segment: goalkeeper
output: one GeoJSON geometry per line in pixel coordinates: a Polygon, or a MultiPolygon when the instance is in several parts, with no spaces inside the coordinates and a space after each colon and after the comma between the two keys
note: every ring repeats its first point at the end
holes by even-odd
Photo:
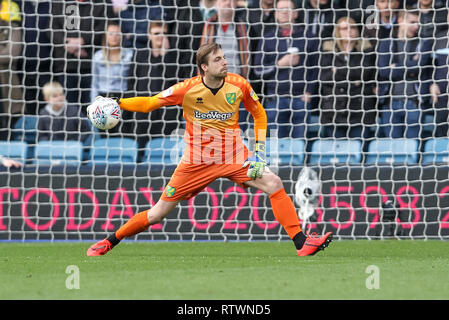
{"type": "Polygon", "coordinates": [[[178,105],[182,107],[186,125],[185,141],[186,147],[182,158],[158,201],[151,209],[138,213],[107,238],[91,246],[87,252],[87,256],[97,256],[106,254],[124,238],[133,236],[146,230],[149,226],[161,222],[177,205],[180,201],[191,198],[200,192],[209,184],[219,178],[227,178],[245,188],[252,187],[259,189],[268,194],[275,218],[280,223],[294,243],[298,256],[312,255],[326,247],[333,237],[330,232],[320,237],[306,235],[302,232],[296,208],[284,189],[281,179],[269,170],[265,158],[265,147],[267,120],[265,111],[247,80],[236,74],[228,74],[226,59],[220,45],[215,43],[210,43],[200,47],[197,52],[197,64],[200,75],[177,84],[152,97],[136,97],[117,100],[122,109],[134,112],[150,112],[164,106],[178,105]],[[253,117],[256,142],[254,154],[243,145],[238,124],[239,107],[241,102],[253,117]]]}

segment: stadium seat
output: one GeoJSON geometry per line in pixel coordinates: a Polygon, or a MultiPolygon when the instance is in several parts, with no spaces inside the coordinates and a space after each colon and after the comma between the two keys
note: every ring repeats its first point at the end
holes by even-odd
{"type": "Polygon", "coordinates": [[[36,140],[37,124],[38,116],[24,115],[19,118],[15,124],[13,130],[13,136],[14,140],[24,141],[30,144],[35,144],[36,140]]]}
{"type": "Polygon", "coordinates": [[[37,142],[37,135],[36,137],[37,129],[37,124],[38,116],[30,115],[23,115],[18,119],[13,128],[12,132],[12,136],[14,140],[19,141],[23,141],[27,143],[28,147],[26,157],[28,159],[33,159],[35,152],[35,146],[37,142]]]}
{"type": "Polygon", "coordinates": [[[304,164],[305,142],[300,139],[281,138],[279,139],[267,139],[266,144],[266,151],[267,159],[270,165],[292,165],[301,166],[304,164]]]}
{"type": "Polygon", "coordinates": [[[435,138],[427,141],[424,146],[424,151],[422,159],[422,163],[424,164],[447,163],[449,163],[449,138],[435,138]]]}
{"type": "Polygon", "coordinates": [[[27,143],[19,141],[0,141],[0,155],[12,159],[22,162],[25,162],[26,156],[27,158],[27,143]]]}
{"type": "Polygon", "coordinates": [[[362,157],[362,143],[358,140],[323,139],[315,141],[312,145],[311,153],[309,159],[309,164],[318,164],[322,165],[327,164],[360,164],[362,157]]]}
{"type": "Polygon", "coordinates": [[[40,141],[36,146],[35,152],[35,156],[33,162],[34,164],[45,165],[62,165],[66,164],[73,165],[80,165],[82,158],[83,146],[81,142],[77,141],[40,141]]]}
{"type": "Polygon", "coordinates": [[[384,138],[372,141],[369,145],[366,160],[366,164],[416,164],[418,161],[418,141],[414,139],[399,138],[397,139],[382,139],[384,138]]]}
{"type": "Polygon", "coordinates": [[[183,138],[157,138],[150,140],[147,144],[145,149],[145,153],[143,158],[142,163],[146,163],[166,165],[175,165],[179,162],[185,147],[185,144],[183,138]]]}
{"type": "Polygon", "coordinates": [[[134,139],[126,138],[112,137],[114,138],[106,138],[98,139],[94,141],[92,150],[90,158],[94,163],[103,164],[131,164],[136,163],[137,159],[138,148],[137,143],[134,139]]]}

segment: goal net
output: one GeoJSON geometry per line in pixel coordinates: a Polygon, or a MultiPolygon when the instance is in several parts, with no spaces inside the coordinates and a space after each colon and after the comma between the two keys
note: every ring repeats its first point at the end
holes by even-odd
{"type": "MultiPolygon", "coordinates": [[[[117,229],[136,213],[151,208],[159,199],[183,153],[185,124],[180,106],[164,107],[148,114],[125,112],[119,126],[107,131],[96,130],[86,118],[86,108],[97,95],[113,97],[151,96],[198,74],[194,55],[201,44],[213,41],[220,42],[226,55],[229,72],[241,74],[248,79],[266,111],[268,124],[267,157],[271,171],[279,175],[288,194],[294,201],[295,187],[301,169],[306,166],[314,169],[321,183],[319,201],[307,225],[307,231],[321,233],[332,231],[338,239],[447,239],[449,232],[448,162],[449,156],[447,93],[449,44],[448,39],[448,5],[444,0],[426,1],[333,1],[317,0],[243,1],[207,0],[17,1],[1,0],[0,20],[0,241],[46,240],[99,240],[117,229]]],[[[184,201],[162,222],[135,236],[132,240],[287,240],[288,236],[273,216],[268,195],[259,190],[245,188],[221,177],[188,201],[184,201]]],[[[241,105],[239,119],[243,139],[250,149],[254,147],[253,119],[241,105]]]]}

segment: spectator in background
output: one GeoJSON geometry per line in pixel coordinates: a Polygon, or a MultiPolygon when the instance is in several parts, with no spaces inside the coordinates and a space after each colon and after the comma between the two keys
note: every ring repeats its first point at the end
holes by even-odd
{"type": "Polygon", "coordinates": [[[316,92],[318,41],[310,38],[303,27],[294,24],[298,14],[292,0],[277,0],[276,5],[276,12],[277,30],[265,35],[265,40],[259,43],[255,61],[256,74],[263,78],[266,82],[267,90],[267,97],[265,101],[265,107],[267,114],[268,130],[279,128],[278,137],[305,138],[306,105],[311,101],[311,96],[316,92]]]}
{"type": "Polygon", "coordinates": [[[20,69],[24,71],[22,81],[24,88],[25,101],[26,105],[25,113],[34,115],[38,115],[41,107],[43,107],[42,100],[41,89],[51,78],[51,53],[52,47],[48,32],[50,25],[50,1],[22,0],[21,5],[22,9],[24,41],[23,46],[23,54],[22,65],[20,69]]]}
{"type": "MultiPolygon", "coordinates": [[[[337,21],[340,16],[344,16],[346,12],[346,6],[341,6],[341,1],[335,0],[302,0],[302,3],[298,3],[298,17],[296,20],[298,23],[303,24],[308,38],[318,42],[318,47],[321,48],[324,41],[328,40],[332,40],[335,22],[337,21]]],[[[313,97],[309,103],[309,107],[311,111],[310,115],[317,115],[319,111],[319,97],[313,97]]]]}
{"type": "Polygon", "coordinates": [[[150,41],[147,48],[141,49],[136,51],[134,59],[133,74],[133,83],[131,90],[136,91],[137,95],[142,96],[151,96],[169,87],[177,82],[176,70],[177,72],[176,50],[170,47],[170,43],[168,39],[168,30],[167,25],[162,21],[151,21],[148,32],[150,41]]]}
{"type": "Polygon", "coordinates": [[[331,0],[304,0],[303,5],[299,11],[298,21],[303,22],[307,32],[314,37],[318,37],[322,41],[330,40],[333,36],[334,24],[340,15],[344,15],[346,13],[340,10],[339,3],[331,0]]]}
{"type": "Polygon", "coordinates": [[[91,133],[91,128],[89,123],[85,117],[80,117],[78,106],[67,103],[62,85],[57,82],[48,82],[42,89],[44,98],[47,103],[45,107],[40,111],[40,115],[38,121],[38,141],[51,140],[61,140],[65,141],[70,140],[80,141],[84,143],[91,133]]]}
{"type": "Polygon", "coordinates": [[[255,40],[251,47],[256,50],[259,41],[264,38],[262,37],[269,32],[274,30],[276,27],[274,0],[258,0],[253,3],[248,9],[248,20],[250,27],[250,37],[255,40]]]}
{"type": "Polygon", "coordinates": [[[370,43],[360,38],[358,28],[355,20],[348,17],[341,17],[337,22],[335,29],[335,40],[329,40],[323,43],[323,50],[320,62],[320,75],[321,115],[320,119],[324,129],[323,136],[338,138],[369,138],[369,126],[375,125],[377,116],[375,98],[375,56],[370,51],[371,47],[370,43]]]}
{"type": "Polygon", "coordinates": [[[149,22],[154,20],[159,21],[163,20],[163,12],[158,0],[130,0],[126,8],[126,9],[120,11],[119,15],[121,20],[121,25],[124,38],[123,46],[126,48],[133,48],[138,49],[147,47],[149,42],[148,35],[149,22]]]}
{"type": "Polygon", "coordinates": [[[248,77],[249,65],[249,47],[248,26],[242,14],[236,14],[236,0],[216,0],[217,13],[205,23],[203,30],[203,36],[200,45],[213,42],[219,43],[226,55],[228,66],[228,72],[242,75],[244,77],[248,77]]]}
{"type": "Polygon", "coordinates": [[[393,38],[397,38],[398,26],[398,13],[402,3],[398,0],[376,0],[376,8],[379,13],[372,18],[374,19],[367,19],[365,27],[363,33],[363,37],[369,40],[373,48],[377,48],[378,40],[383,39],[393,38]]]}
{"type": "MultiPolygon", "coordinates": [[[[150,42],[148,47],[137,51],[134,60],[135,65],[133,78],[137,81],[133,87],[138,96],[152,96],[177,83],[177,55],[175,50],[171,48],[167,34],[168,30],[167,25],[160,21],[151,21],[149,29],[149,36],[150,42]]],[[[175,106],[170,108],[161,108],[149,113],[135,113],[137,124],[136,132],[139,149],[138,160],[140,162],[145,150],[146,143],[152,138],[162,137],[172,134],[175,129],[179,128],[179,123],[182,117],[181,110],[175,106]]]]}
{"type": "Polygon", "coordinates": [[[434,136],[439,137],[449,137],[449,131],[448,133],[449,125],[448,123],[449,119],[448,101],[449,89],[448,83],[449,75],[449,31],[447,30],[436,35],[433,51],[435,70],[433,74],[434,83],[431,84],[430,89],[431,103],[433,108],[429,111],[434,114],[435,128],[434,136]]]}
{"type": "Polygon", "coordinates": [[[24,112],[23,92],[17,73],[17,64],[18,60],[21,56],[22,44],[22,32],[20,27],[21,21],[21,14],[20,9],[17,3],[9,0],[2,0],[0,11],[0,103],[0,140],[9,139],[11,129],[18,118],[14,116],[24,112]]]}
{"type": "Polygon", "coordinates": [[[419,26],[419,11],[401,11],[398,18],[399,28],[397,38],[380,40],[378,48],[378,68],[379,96],[381,108],[381,132],[387,138],[419,138],[421,125],[421,103],[424,96],[429,94],[429,89],[432,73],[432,62],[431,57],[432,41],[418,38],[419,26]]]}
{"type": "Polygon", "coordinates": [[[90,103],[91,76],[91,61],[95,48],[100,46],[108,17],[113,17],[112,7],[105,2],[77,1],[71,0],[65,1],[57,0],[51,2],[51,13],[52,17],[51,29],[49,32],[49,38],[53,40],[54,49],[53,52],[53,71],[58,80],[67,89],[67,98],[68,102],[86,105],[90,103]],[[79,15],[75,14],[77,11],[79,15]]]}
{"type": "Polygon", "coordinates": [[[200,45],[205,22],[216,15],[216,0],[185,0],[183,1],[178,1],[178,9],[176,15],[176,19],[177,23],[173,32],[177,35],[177,41],[175,41],[173,46],[179,49],[179,69],[180,67],[179,77],[183,79],[190,78],[196,75],[198,71],[196,69],[196,58],[194,52],[196,52],[200,45]]]}
{"type": "MultiPolygon", "coordinates": [[[[92,78],[91,101],[92,103],[97,96],[112,97],[120,97],[122,93],[128,91],[128,83],[131,79],[132,65],[132,60],[134,52],[132,48],[122,48],[122,35],[118,21],[112,20],[107,23],[107,28],[102,41],[102,48],[94,53],[92,64],[92,78]]],[[[134,126],[131,119],[133,115],[131,112],[123,111],[122,116],[122,121],[116,126],[108,131],[107,134],[122,134],[129,135],[134,132],[134,126]]],[[[101,132],[101,135],[106,135],[106,132],[101,132]]]]}
{"type": "Polygon", "coordinates": [[[107,97],[116,97],[122,92],[128,91],[128,81],[131,68],[131,63],[134,52],[132,48],[122,48],[122,36],[120,26],[117,21],[112,20],[107,23],[106,31],[102,43],[102,48],[94,53],[92,64],[92,79],[91,102],[99,95],[107,97]]]}
{"type": "Polygon", "coordinates": [[[442,33],[448,29],[448,8],[437,8],[434,4],[434,0],[420,0],[411,8],[419,10],[419,22],[420,24],[419,37],[424,38],[435,38],[436,35],[442,33]]]}
{"type": "MultiPolygon", "coordinates": [[[[276,28],[276,22],[275,15],[274,0],[257,0],[253,4],[248,10],[249,32],[251,57],[251,61],[255,61],[255,55],[257,52],[259,42],[264,41],[264,36],[270,32],[274,31],[276,28]]],[[[263,98],[265,91],[262,80],[257,76],[253,67],[251,67],[249,75],[249,80],[253,88],[260,98],[263,98]]]]}

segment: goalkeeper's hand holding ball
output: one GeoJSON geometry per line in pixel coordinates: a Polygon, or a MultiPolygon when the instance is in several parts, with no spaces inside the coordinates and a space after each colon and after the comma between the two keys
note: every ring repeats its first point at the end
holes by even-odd
{"type": "Polygon", "coordinates": [[[265,143],[263,142],[257,142],[256,144],[254,156],[247,158],[242,167],[246,167],[248,166],[247,176],[254,180],[262,177],[263,173],[266,169],[267,163],[265,153],[265,143]]]}

